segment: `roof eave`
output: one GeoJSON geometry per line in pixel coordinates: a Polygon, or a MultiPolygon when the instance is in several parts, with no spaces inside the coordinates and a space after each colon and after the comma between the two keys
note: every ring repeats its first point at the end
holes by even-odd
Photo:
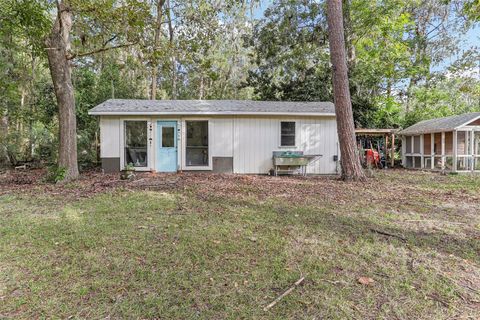
{"type": "Polygon", "coordinates": [[[420,135],[424,134],[437,133],[448,132],[456,130],[455,128],[444,128],[446,129],[442,129],[427,131],[420,131],[408,132],[404,133],[403,131],[398,132],[397,134],[400,135],[406,135],[410,136],[415,135],[420,135]]]}
{"type": "Polygon", "coordinates": [[[476,121],[480,119],[480,116],[478,116],[474,118],[469,120],[461,125],[456,127],[455,126],[455,130],[457,130],[463,127],[464,127],[470,123],[476,121]]]}
{"type": "MultiPolygon", "coordinates": [[[[476,121],[480,119],[480,115],[466,121],[460,125],[453,127],[444,128],[432,130],[420,130],[409,132],[404,132],[410,128],[410,127],[398,132],[398,135],[417,135],[433,133],[437,133],[455,131],[459,130],[466,126],[470,123],[476,121]]],[[[425,120],[413,125],[417,126],[422,124],[422,122],[426,122],[430,120],[425,120]]]]}
{"type": "Polygon", "coordinates": [[[164,115],[172,115],[170,116],[179,115],[231,115],[264,115],[287,116],[293,115],[300,116],[316,116],[331,117],[335,117],[335,113],[317,112],[211,112],[207,111],[195,112],[137,112],[122,112],[100,111],[89,111],[88,114],[98,116],[141,116],[164,115]]]}

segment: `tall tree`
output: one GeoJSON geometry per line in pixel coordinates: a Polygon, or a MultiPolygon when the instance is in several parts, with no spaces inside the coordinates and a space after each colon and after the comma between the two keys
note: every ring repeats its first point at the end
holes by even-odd
{"type": "Polygon", "coordinates": [[[112,49],[123,48],[136,44],[138,40],[128,41],[132,36],[137,36],[142,28],[147,6],[137,2],[133,5],[122,1],[115,4],[115,1],[99,2],[91,0],[58,0],[57,5],[57,14],[50,33],[45,40],[49,66],[59,110],[59,151],[58,166],[65,169],[65,180],[71,180],[77,178],[79,174],[77,159],[77,130],[74,89],[72,81],[72,59],[86,57],[112,49]],[[73,52],[72,43],[84,49],[79,52],[73,52]],[[75,29],[74,24],[74,11],[75,13],[75,29]]]}
{"type": "Polygon", "coordinates": [[[173,99],[177,99],[177,67],[176,50],[174,40],[174,30],[172,20],[173,16],[172,15],[172,8],[169,0],[167,0],[167,17],[168,21],[169,39],[169,45],[171,52],[171,95],[173,99]]]}
{"type": "Polygon", "coordinates": [[[67,1],[57,3],[57,16],[50,34],[46,40],[47,51],[49,66],[59,110],[59,151],[58,166],[65,169],[65,180],[69,180],[77,178],[79,174],[77,159],[77,145],[75,104],[74,91],[71,74],[71,65],[68,57],[71,47],[70,33],[72,28],[72,13],[67,1]]]}
{"type": "Polygon", "coordinates": [[[42,73],[41,59],[44,55],[44,45],[42,41],[45,31],[49,29],[50,23],[47,13],[49,5],[41,0],[27,1],[1,0],[0,5],[0,144],[0,163],[5,162],[16,165],[17,160],[31,160],[33,145],[32,125],[34,119],[38,119],[39,113],[34,111],[37,89],[33,87],[37,81],[37,75],[42,73]]]}
{"type": "Polygon", "coordinates": [[[163,7],[166,0],[157,0],[156,5],[157,16],[156,17],[156,23],[154,41],[154,48],[152,64],[152,71],[151,88],[150,99],[155,101],[157,90],[157,80],[158,82],[157,76],[159,64],[158,63],[158,55],[157,53],[160,48],[161,42],[162,29],[163,7]]]}
{"type": "Polygon", "coordinates": [[[361,166],[355,139],[355,133],[351,100],[350,96],[344,34],[342,4],[342,0],[327,0],[327,13],[328,29],[330,49],[330,58],[332,63],[334,100],[336,113],[337,129],[340,144],[342,176],[343,180],[353,180],[358,181],[365,180],[365,176],[361,166]]]}

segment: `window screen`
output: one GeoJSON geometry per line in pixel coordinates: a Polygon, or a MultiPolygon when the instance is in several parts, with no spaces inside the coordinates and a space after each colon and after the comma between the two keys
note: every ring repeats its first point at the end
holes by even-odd
{"type": "Polygon", "coordinates": [[[295,146],[295,122],[281,122],[281,146],[295,146]]]}
{"type": "Polygon", "coordinates": [[[480,132],[475,132],[474,135],[474,154],[476,155],[480,155],[480,132]]]}
{"type": "Polygon", "coordinates": [[[417,153],[421,153],[420,142],[421,141],[420,136],[414,136],[414,153],[419,154],[417,153]]]}

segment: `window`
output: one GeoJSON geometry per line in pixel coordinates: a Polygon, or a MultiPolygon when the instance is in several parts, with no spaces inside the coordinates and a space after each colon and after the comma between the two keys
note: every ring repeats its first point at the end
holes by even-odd
{"type": "Polygon", "coordinates": [[[281,122],[281,146],[295,146],[295,137],[296,139],[295,130],[295,122],[281,122]]]}
{"type": "Polygon", "coordinates": [[[125,155],[124,159],[125,165],[131,164],[136,167],[147,167],[148,163],[147,144],[148,144],[147,131],[147,121],[125,121],[125,133],[125,145],[124,149],[125,155]]]}
{"type": "Polygon", "coordinates": [[[186,166],[209,166],[208,134],[208,121],[186,121],[187,138],[186,141],[186,166]]]}
{"type": "Polygon", "coordinates": [[[165,148],[171,148],[175,147],[175,128],[173,127],[162,126],[162,147],[165,148]]]}

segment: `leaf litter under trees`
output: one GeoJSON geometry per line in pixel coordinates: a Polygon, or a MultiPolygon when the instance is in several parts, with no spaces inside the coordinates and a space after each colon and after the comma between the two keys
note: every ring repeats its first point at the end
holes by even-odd
{"type": "MultiPolygon", "coordinates": [[[[0,180],[0,215],[3,227],[10,228],[13,217],[24,219],[73,219],[77,221],[96,219],[131,225],[131,229],[119,229],[115,237],[134,237],[139,232],[150,235],[146,239],[159,239],[166,250],[180,251],[175,268],[187,272],[189,265],[184,263],[191,254],[200,257],[208,253],[196,247],[201,244],[214,256],[233,268],[241,268],[247,273],[237,277],[235,272],[217,268],[210,264],[203,267],[210,285],[228,295],[238,291],[247,292],[258,301],[254,312],[263,312],[263,308],[280,296],[298,280],[299,272],[306,275],[305,282],[280,299],[267,315],[274,317],[279,313],[298,317],[299,305],[308,304],[306,314],[331,316],[335,305],[331,299],[342,299],[344,307],[355,314],[385,316],[398,312],[417,318],[428,311],[440,318],[477,314],[480,284],[479,211],[479,182],[473,176],[443,176],[430,173],[397,171],[380,172],[367,183],[356,182],[344,183],[333,178],[319,177],[290,177],[242,176],[222,174],[181,173],[176,175],[140,173],[132,181],[121,181],[118,176],[89,172],[70,184],[56,185],[43,182],[44,170],[4,172],[0,180]],[[262,264],[276,265],[275,270],[259,278],[253,276],[262,269],[262,264]],[[389,187],[387,193],[366,186],[372,182],[389,187]],[[394,303],[398,299],[409,302],[401,306],[394,303]],[[166,228],[173,228],[172,233],[164,234],[166,228]]],[[[141,263],[153,266],[168,258],[162,255],[151,261],[141,253],[141,263]]],[[[199,287],[190,287],[201,300],[210,296],[199,287]]],[[[54,230],[55,242],[61,247],[62,240],[62,228],[54,230]]],[[[161,292],[172,292],[173,288],[164,283],[161,292]]],[[[179,315],[187,315],[190,307],[184,306],[179,315]]],[[[146,312],[149,307],[137,301],[140,309],[146,312]]],[[[113,259],[116,251],[112,249],[105,257],[113,259]]],[[[128,280],[116,280],[120,284],[129,285],[128,280]]],[[[227,307],[229,302],[222,300],[217,302],[227,307]]],[[[141,240],[151,248],[156,244],[141,240]]],[[[239,306],[234,297],[230,296],[229,300],[239,306]]],[[[101,240],[92,232],[91,239],[101,240]]],[[[91,312],[101,312],[91,305],[91,312]]],[[[16,299],[9,297],[7,306],[16,299]]],[[[62,246],[60,253],[70,249],[62,246]]]]}

